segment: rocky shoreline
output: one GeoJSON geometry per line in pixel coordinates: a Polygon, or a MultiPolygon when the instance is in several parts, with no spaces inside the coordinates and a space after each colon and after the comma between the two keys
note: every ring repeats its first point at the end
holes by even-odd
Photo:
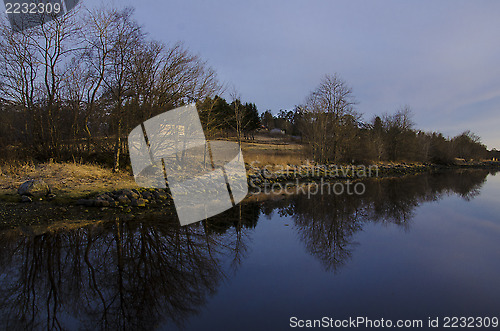
{"type": "MultiPolygon", "coordinates": [[[[481,169],[500,170],[500,162],[483,162],[474,164],[452,165],[420,164],[411,164],[402,163],[398,164],[362,165],[355,166],[351,165],[340,166],[334,165],[314,165],[310,164],[297,166],[286,165],[288,166],[258,167],[247,164],[247,180],[250,191],[274,185],[288,185],[318,182],[320,180],[331,181],[361,180],[367,178],[382,178],[406,176],[428,172],[462,169],[481,169]]],[[[141,208],[170,205],[172,201],[170,194],[164,189],[134,189],[124,189],[101,193],[97,195],[84,197],[73,202],[77,205],[87,207],[114,208],[141,208]]],[[[47,185],[39,181],[29,181],[22,184],[18,191],[20,202],[31,202],[35,200],[51,200],[54,196],[47,185]]]]}
{"type": "Polygon", "coordinates": [[[148,205],[164,205],[171,201],[169,193],[163,189],[124,189],[103,193],[94,198],[80,199],[74,204],[89,207],[117,207],[121,206],[130,207],[145,207],[148,205]]]}
{"type": "MultiPolygon", "coordinates": [[[[48,186],[42,182],[32,183],[24,182],[23,190],[18,191],[15,196],[6,201],[2,201],[2,207],[0,211],[0,231],[11,229],[17,229],[27,235],[44,233],[49,230],[72,227],[79,227],[86,224],[93,224],[97,222],[118,220],[132,220],[142,216],[147,217],[154,215],[176,215],[173,200],[165,189],[126,188],[78,196],[72,199],[68,199],[64,196],[56,199],[48,186]]],[[[319,166],[296,167],[297,172],[287,171],[280,169],[266,169],[247,165],[247,178],[250,194],[245,198],[246,202],[260,202],[268,200],[285,199],[289,193],[286,191],[287,186],[292,193],[317,189],[316,186],[324,182],[347,184],[349,180],[353,183],[363,183],[363,178],[362,166],[339,169],[338,176],[329,177],[334,166],[326,168],[319,166]],[[286,189],[279,190],[280,185],[286,189]]],[[[379,180],[417,176],[422,174],[455,171],[481,170],[493,173],[500,170],[500,163],[483,163],[475,164],[444,166],[439,165],[411,164],[378,165],[378,174],[372,169],[372,180],[379,180]]]]}

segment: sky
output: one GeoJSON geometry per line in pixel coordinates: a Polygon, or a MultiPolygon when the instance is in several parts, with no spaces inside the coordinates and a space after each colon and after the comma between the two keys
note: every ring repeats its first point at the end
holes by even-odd
{"type": "MultiPolygon", "coordinates": [[[[303,103],[308,94],[318,86],[324,75],[337,73],[350,85],[357,102],[356,108],[367,121],[377,114],[392,113],[403,106],[411,106],[416,127],[426,131],[441,131],[447,136],[454,136],[468,129],[477,134],[489,148],[500,148],[500,12],[500,0],[465,1],[461,0],[364,0],[217,0],[160,0],[114,0],[105,2],[116,7],[132,6],[136,9],[135,18],[152,38],[170,44],[180,41],[215,69],[221,81],[235,88],[245,102],[255,102],[260,112],[270,109],[274,113],[303,103]]],[[[86,7],[100,6],[102,0],[80,0],[86,7]]]]}

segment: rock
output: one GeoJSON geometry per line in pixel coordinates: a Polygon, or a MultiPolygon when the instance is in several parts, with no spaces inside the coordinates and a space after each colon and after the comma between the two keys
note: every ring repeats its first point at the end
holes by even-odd
{"type": "Polygon", "coordinates": [[[134,199],[131,201],[131,205],[134,207],[145,207],[146,205],[146,201],[143,199],[134,199]]]}
{"type": "Polygon", "coordinates": [[[141,194],[144,199],[150,199],[152,196],[150,192],[148,191],[143,191],[142,194],[141,194]]]}
{"type": "Polygon", "coordinates": [[[116,192],[118,196],[125,196],[130,199],[136,199],[140,197],[138,193],[136,191],[128,189],[123,189],[116,192]]]}
{"type": "Polygon", "coordinates": [[[26,195],[22,195],[21,198],[21,202],[26,203],[32,202],[33,201],[32,198],[26,195]]]}
{"type": "Polygon", "coordinates": [[[125,195],[120,195],[117,199],[120,204],[126,205],[130,203],[130,202],[129,198],[125,195]]]}
{"type": "Polygon", "coordinates": [[[99,199],[95,201],[95,206],[100,207],[108,207],[110,206],[110,202],[106,200],[101,200],[99,199]]]}
{"type": "Polygon", "coordinates": [[[102,194],[98,196],[97,195],[97,200],[102,200],[111,201],[114,199],[107,193],[103,193],[105,194],[102,194]]]}
{"type": "Polygon", "coordinates": [[[125,190],[127,191],[123,193],[130,199],[134,198],[138,198],[139,196],[140,195],[136,193],[131,190],[125,190]]]}
{"type": "Polygon", "coordinates": [[[50,190],[49,186],[42,180],[29,180],[20,185],[18,189],[18,194],[21,195],[25,195],[34,197],[39,198],[44,197],[51,193],[50,190]]]}

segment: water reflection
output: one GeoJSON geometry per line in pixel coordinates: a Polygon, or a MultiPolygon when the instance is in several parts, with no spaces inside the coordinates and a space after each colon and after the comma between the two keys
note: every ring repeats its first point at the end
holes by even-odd
{"type": "Polygon", "coordinates": [[[5,233],[0,236],[0,317],[3,325],[14,329],[31,328],[66,329],[149,329],[170,324],[181,326],[191,316],[201,310],[210,296],[216,292],[223,281],[231,277],[230,272],[236,272],[249,250],[251,232],[256,227],[260,214],[271,215],[275,212],[293,219],[295,229],[308,252],[320,261],[326,270],[337,271],[348,262],[356,245],[355,235],[367,223],[395,224],[409,231],[415,210],[423,202],[436,201],[450,194],[457,194],[467,201],[478,195],[487,175],[487,171],[455,172],[386,180],[373,180],[366,183],[366,193],[363,197],[346,195],[340,196],[326,195],[310,197],[294,196],[257,203],[246,203],[208,221],[181,228],[170,216],[153,215],[133,221],[117,221],[75,230],[57,231],[34,237],[5,233]]]}
{"type": "MultiPolygon", "coordinates": [[[[173,322],[178,325],[205,304],[207,297],[215,292],[220,283],[227,275],[221,268],[223,262],[232,258],[235,269],[245,253],[245,244],[241,229],[256,223],[256,219],[240,218],[231,230],[228,224],[224,229],[217,221],[213,224],[203,223],[189,227],[182,227],[158,215],[152,218],[131,222],[120,221],[69,231],[59,231],[35,237],[0,238],[2,243],[0,257],[3,268],[0,277],[0,303],[3,325],[16,329],[30,328],[73,329],[77,327],[85,329],[150,329],[166,322],[173,322]]],[[[251,211],[247,214],[244,205],[241,210],[242,215],[256,215],[251,211]]]]}
{"type": "Polygon", "coordinates": [[[288,199],[272,203],[267,203],[263,211],[269,215],[275,210],[282,216],[288,216],[293,219],[298,232],[309,253],[319,259],[326,270],[337,271],[348,262],[357,243],[354,240],[354,235],[363,228],[363,225],[370,222],[397,225],[408,231],[416,209],[421,204],[426,202],[437,201],[448,195],[457,194],[467,201],[479,195],[480,188],[485,182],[489,172],[484,170],[476,171],[466,171],[448,172],[400,178],[366,181],[366,192],[363,196],[349,195],[345,194],[340,196],[330,195],[321,195],[308,199],[302,196],[294,196],[288,199]]]}

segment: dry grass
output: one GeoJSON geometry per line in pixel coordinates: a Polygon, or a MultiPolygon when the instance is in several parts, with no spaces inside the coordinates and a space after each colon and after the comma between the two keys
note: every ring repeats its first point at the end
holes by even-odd
{"type": "Polygon", "coordinates": [[[245,142],[241,144],[244,157],[246,163],[258,162],[257,165],[300,165],[305,163],[306,159],[303,145],[297,144],[281,144],[259,143],[247,143],[245,142]]]}
{"type": "MultiPolygon", "coordinates": [[[[24,182],[31,179],[43,179],[51,188],[52,192],[57,196],[55,200],[64,201],[71,200],[102,192],[128,188],[138,188],[132,175],[125,172],[113,173],[110,169],[99,165],[78,163],[60,163],[50,162],[38,164],[31,162],[24,162],[13,161],[0,164],[0,196],[3,200],[18,201],[17,188],[24,182]]],[[[273,165],[300,165],[305,163],[304,150],[302,145],[294,143],[275,141],[262,141],[258,140],[254,142],[243,142],[242,146],[245,162],[258,166],[273,165]]]]}
{"type": "Polygon", "coordinates": [[[0,164],[0,183],[1,195],[6,197],[15,195],[20,184],[31,179],[42,179],[50,186],[53,193],[60,199],[73,199],[95,193],[105,191],[109,191],[117,189],[137,187],[133,178],[130,174],[121,172],[117,173],[113,173],[110,169],[97,165],[73,163],[55,163],[51,162],[42,164],[12,162],[0,164]]]}

